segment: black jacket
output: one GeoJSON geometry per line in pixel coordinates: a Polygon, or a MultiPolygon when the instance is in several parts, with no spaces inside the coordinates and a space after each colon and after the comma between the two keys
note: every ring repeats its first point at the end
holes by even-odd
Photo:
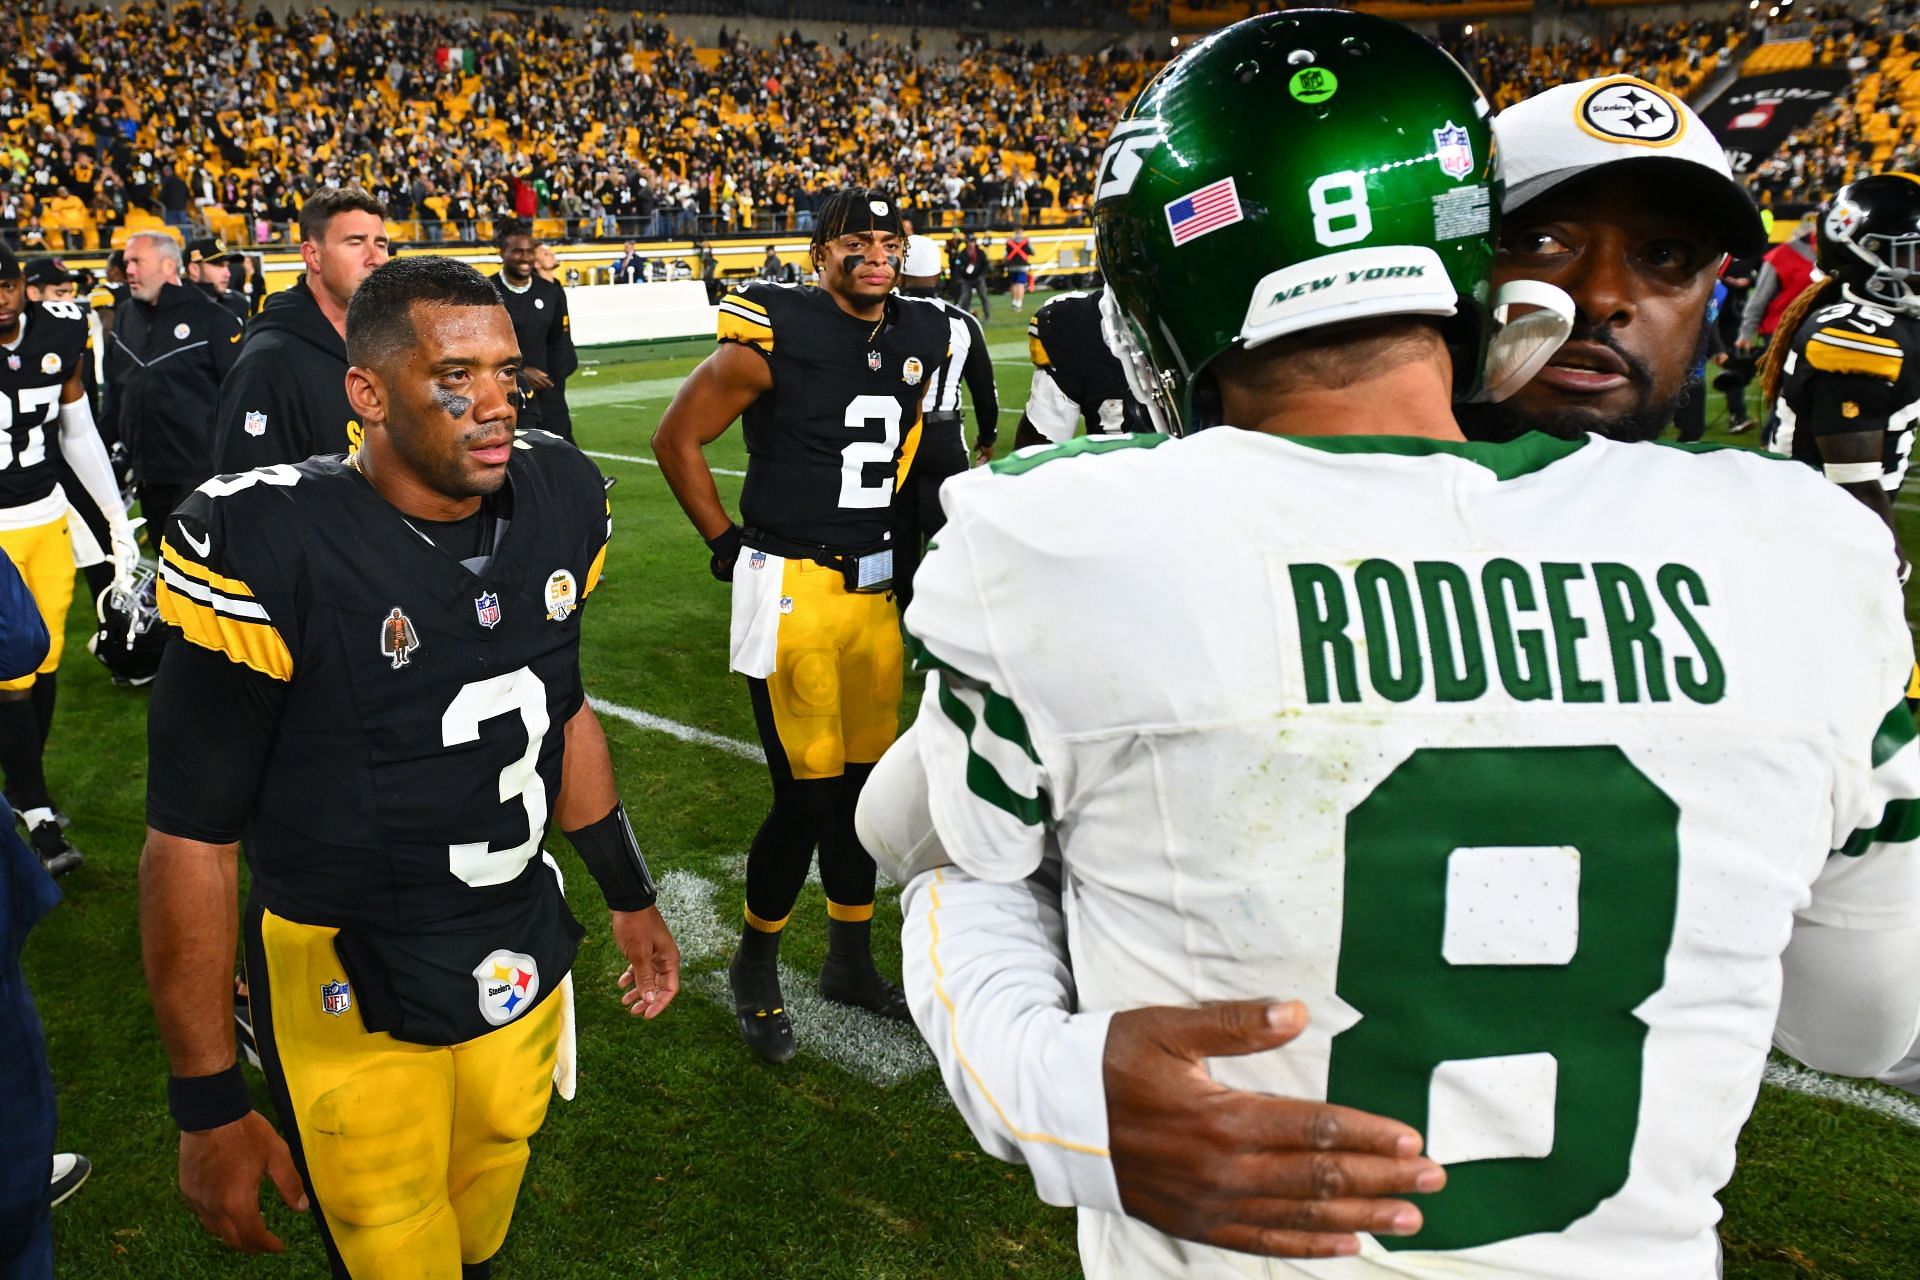
{"type": "Polygon", "coordinates": [[[215,415],[215,455],[220,473],[238,472],[270,464],[300,462],[311,456],[349,452],[359,447],[361,430],[344,390],[348,363],[343,339],[321,310],[304,277],[292,287],[272,295],[249,326],[234,373],[222,387],[215,415]]]}
{"type": "Polygon", "coordinates": [[[118,438],[128,448],[138,482],[172,485],[196,484],[216,473],[213,448],[213,409],[220,387],[238,357],[243,330],[236,316],[191,284],[167,284],[152,305],[129,299],[117,309],[108,358],[109,404],[118,438]]]}
{"type": "Polygon", "coordinates": [[[248,318],[248,302],[244,295],[231,289],[217,291],[208,285],[196,283],[195,287],[231,312],[245,325],[248,318]]]}

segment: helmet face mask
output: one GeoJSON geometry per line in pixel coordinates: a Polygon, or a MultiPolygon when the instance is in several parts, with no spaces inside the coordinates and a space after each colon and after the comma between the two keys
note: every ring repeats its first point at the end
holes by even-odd
{"type": "Polygon", "coordinates": [[[1137,358],[1125,359],[1131,381],[1175,432],[1205,427],[1203,373],[1226,350],[1353,320],[1402,315],[1439,319],[1456,353],[1458,395],[1475,394],[1489,333],[1494,229],[1500,200],[1488,105],[1465,72],[1442,50],[1398,24],[1342,10],[1294,10],[1247,19],[1202,41],[1173,62],[1141,93],[1110,137],[1095,192],[1099,254],[1118,321],[1109,326],[1137,358]]]}
{"type": "Polygon", "coordinates": [[[1817,263],[1824,272],[1840,278],[1844,287],[1860,301],[1876,304],[1908,315],[1920,316],[1920,177],[1902,173],[1891,173],[1860,179],[1841,188],[1819,216],[1816,228],[1817,263]]]}
{"type": "Polygon", "coordinates": [[[156,576],[152,565],[143,562],[133,573],[130,586],[119,589],[111,587],[101,592],[96,601],[97,630],[86,646],[91,654],[107,668],[115,684],[136,687],[150,682],[158,672],[160,658],[170,636],[167,627],[162,624],[156,600],[156,576]]]}

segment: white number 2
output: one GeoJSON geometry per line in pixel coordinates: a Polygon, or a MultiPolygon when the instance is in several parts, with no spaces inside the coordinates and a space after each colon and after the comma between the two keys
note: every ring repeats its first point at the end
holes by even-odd
{"type": "Polygon", "coordinates": [[[886,433],[881,441],[863,440],[850,443],[842,450],[842,476],[838,505],[843,509],[866,509],[884,507],[890,503],[894,487],[894,471],[892,466],[900,439],[901,410],[898,401],[888,396],[862,395],[854,398],[847,407],[844,424],[850,430],[865,430],[878,421],[886,433]],[[879,484],[868,484],[865,480],[866,467],[874,462],[890,464],[879,484]]]}
{"type": "Polygon", "coordinates": [[[4,392],[0,392],[0,470],[17,465],[23,468],[30,468],[44,462],[46,455],[45,431],[53,415],[47,411],[57,404],[62,388],[57,385],[21,389],[19,393],[21,420],[16,422],[12,401],[4,392]],[[14,430],[16,425],[25,425],[19,447],[15,449],[14,430]]]}
{"type": "Polygon", "coordinates": [[[1364,176],[1354,171],[1342,171],[1321,176],[1310,185],[1308,193],[1316,239],[1324,246],[1337,247],[1364,240],[1371,234],[1373,227],[1364,176]]]}
{"type": "Polygon", "coordinates": [[[524,806],[529,835],[520,844],[495,850],[485,841],[450,844],[450,872],[467,885],[478,888],[508,883],[518,876],[539,848],[548,817],[547,798],[537,769],[542,743],[550,725],[544,686],[532,669],[523,667],[510,673],[464,685],[442,717],[442,741],[449,748],[478,741],[482,721],[517,712],[528,736],[523,754],[501,770],[498,780],[499,801],[504,804],[517,799],[524,806]]]}

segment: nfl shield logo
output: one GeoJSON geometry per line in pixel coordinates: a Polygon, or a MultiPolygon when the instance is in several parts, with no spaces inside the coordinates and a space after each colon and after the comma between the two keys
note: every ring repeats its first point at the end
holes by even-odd
{"type": "Polygon", "coordinates": [[[352,1002],[349,984],[343,981],[324,982],[321,986],[322,1011],[333,1016],[341,1016],[352,1008],[352,1002]]]}
{"type": "Polygon", "coordinates": [[[478,621],[484,628],[493,629],[502,618],[498,593],[486,592],[475,598],[475,604],[478,621]]]}
{"type": "Polygon", "coordinates": [[[764,551],[756,549],[751,552],[749,559],[749,567],[753,570],[758,570],[764,568],[766,561],[766,555],[764,551]]]}
{"type": "Polygon", "coordinates": [[[258,437],[264,434],[267,424],[267,414],[256,411],[247,411],[244,417],[243,424],[243,431],[249,436],[258,437]]]}
{"type": "Polygon", "coordinates": [[[870,371],[878,372],[882,368],[883,358],[880,352],[876,351],[869,351],[867,361],[870,371]]]}
{"type": "Polygon", "coordinates": [[[1459,179],[1471,173],[1474,167],[1474,161],[1470,138],[1467,130],[1448,121],[1444,126],[1433,131],[1437,159],[1443,172],[1452,178],[1459,179]]]}

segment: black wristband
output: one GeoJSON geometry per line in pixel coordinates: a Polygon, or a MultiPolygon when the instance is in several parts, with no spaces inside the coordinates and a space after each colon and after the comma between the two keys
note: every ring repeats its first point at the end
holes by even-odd
{"type": "Polygon", "coordinates": [[[170,1076],[168,1083],[168,1109],[177,1126],[184,1131],[196,1132],[217,1128],[241,1119],[253,1110],[252,1099],[238,1062],[226,1070],[211,1075],[188,1077],[170,1076]]]}
{"type": "Polygon", "coordinates": [[[614,809],[600,821],[565,834],[598,884],[610,910],[623,912],[638,911],[653,906],[657,898],[657,890],[626,816],[623,803],[616,803],[614,809]]]}
{"type": "Polygon", "coordinates": [[[711,552],[710,571],[716,579],[731,582],[734,564],[742,547],[743,529],[738,523],[732,524],[721,534],[705,540],[711,552]]]}

